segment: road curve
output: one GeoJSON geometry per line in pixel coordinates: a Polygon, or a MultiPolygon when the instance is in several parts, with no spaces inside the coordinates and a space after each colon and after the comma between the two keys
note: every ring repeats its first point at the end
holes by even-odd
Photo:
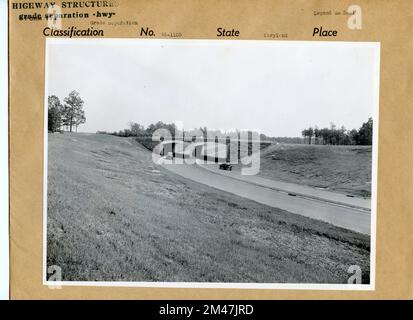
{"type": "Polygon", "coordinates": [[[370,235],[371,215],[369,211],[336,203],[334,203],[315,198],[307,197],[302,194],[296,195],[287,191],[278,190],[257,184],[233,178],[228,175],[220,175],[205,169],[196,164],[169,164],[164,160],[163,167],[181,176],[217,189],[231,193],[263,204],[278,208],[297,214],[330,223],[334,225],[361,233],[370,235]]]}
{"type": "Polygon", "coordinates": [[[307,198],[311,198],[326,202],[330,202],[334,204],[351,207],[369,212],[371,211],[371,199],[347,195],[323,189],[303,185],[299,184],[263,178],[263,177],[256,175],[243,175],[238,171],[230,171],[220,170],[217,164],[210,162],[205,162],[197,159],[197,164],[206,170],[208,170],[216,174],[228,176],[232,178],[265,187],[277,190],[278,191],[283,191],[307,198]]]}

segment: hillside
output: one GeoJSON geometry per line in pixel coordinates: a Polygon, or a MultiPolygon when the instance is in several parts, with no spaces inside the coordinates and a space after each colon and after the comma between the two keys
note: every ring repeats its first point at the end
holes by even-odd
{"type": "Polygon", "coordinates": [[[324,223],[270,207],[187,180],[153,164],[150,152],[132,139],[117,137],[109,135],[64,133],[48,135],[48,179],[47,264],[61,266],[63,280],[92,281],[166,281],[235,282],[346,283],[349,276],[347,270],[350,265],[358,265],[363,269],[363,281],[369,282],[369,237],[324,223]]]}
{"type": "Polygon", "coordinates": [[[371,197],[372,146],[333,146],[313,145],[291,144],[279,144],[270,146],[261,150],[260,165],[260,171],[259,175],[266,178],[296,183],[343,193],[354,196],[367,197],[371,197]]]}

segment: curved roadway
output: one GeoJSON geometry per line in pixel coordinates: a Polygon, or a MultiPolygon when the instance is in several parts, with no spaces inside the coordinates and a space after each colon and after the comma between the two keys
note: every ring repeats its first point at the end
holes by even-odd
{"type": "MultiPolygon", "coordinates": [[[[370,225],[371,221],[370,206],[371,201],[368,199],[345,199],[345,195],[329,192],[321,192],[313,188],[305,187],[298,185],[290,184],[284,185],[281,181],[281,188],[273,187],[273,185],[266,185],[270,181],[266,179],[257,182],[253,178],[246,176],[242,176],[242,178],[236,176],[232,177],[230,173],[220,173],[198,164],[167,164],[171,161],[161,161],[161,164],[167,169],[181,176],[217,189],[237,195],[267,205],[285,210],[290,212],[326,222],[344,228],[365,234],[370,234],[370,225]],[[316,190],[316,196],[309,191],[316,190]],[[335,201],[335,199],[341,199],[346,201],[335,201]],[[296,188],[297,192],[293,192],[296,188]]],[[[276,180],[273,183],[277,184],[276,180]]]]}

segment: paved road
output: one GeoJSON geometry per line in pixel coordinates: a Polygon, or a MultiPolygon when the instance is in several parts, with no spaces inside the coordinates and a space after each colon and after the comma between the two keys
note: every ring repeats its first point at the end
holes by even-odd
{"type": "Polygon", "coordinates": [[[197,160],[197,164],[203,168],[212,172],[213,173],[228,176],[232,178],[270,188],[280,191],[285,191],[299,196],[321,200],[350,207],[361,209],[367,211],[371,211],[371,198],[366,198],[351,196],[319,188],[287,182],[271,180],[256,175],[246,176],[248,175],[243,175],[238,171],[228,171],[220,170],[217,164],[210,162],[206,164],[202,161],[197,160]]]}
{"type": "Polygon", "coordinates": [[[188,179],[246,198],[250,199],[263,204],[289,211],[289,212],[324,221],[332,224],[341,227],[365,234],[370,234],[370,226],[371,218],[370,211],[366,208],[335,202],[323,200],[320,198],[298,194],[292,197],[292,190],[283,191],[253,182],[251,183],[246,180],[247,178],[243,180],[231,177],[229,174],[217,174],[197,164],[181,164],[177,165],[164,163],[163,166],[167,169],[188,179]]]}

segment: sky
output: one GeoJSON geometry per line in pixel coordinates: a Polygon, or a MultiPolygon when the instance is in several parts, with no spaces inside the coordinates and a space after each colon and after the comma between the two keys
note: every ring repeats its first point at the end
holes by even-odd
{"type": "Polygon", "coordinates": [[[243,130],[256,130],[269,136],[301,136],[301,131],[310,126],[326,127],[331,123],[351,129],[360,127],[372,115],[377,107],[378,84],[378,46],[371,43],[272,41],[116,39],[48,39],[46,61],[46,95],[56,95],[62,100],[73,90],[77,90],[84,101],[86,123],[79,127],[79,132],[116,131],[128,128],[129,122],[136,122],[145,126],[158,121],[169,123],[180,121],[185,129],[204,127],[226,131],[236,128],[243,130]]]}

